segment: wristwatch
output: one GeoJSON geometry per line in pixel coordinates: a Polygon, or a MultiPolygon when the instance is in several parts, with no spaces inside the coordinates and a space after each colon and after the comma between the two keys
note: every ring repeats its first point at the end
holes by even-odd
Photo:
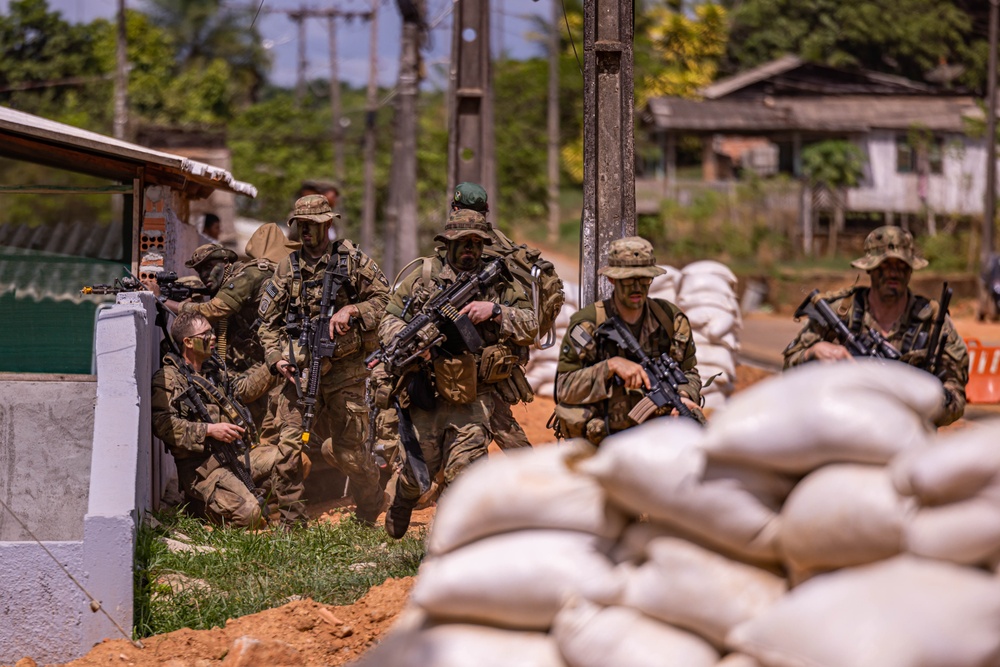
{"type": "Polygon", "coordinates": [[[502,311],[500,304],[494,302],[492,313],[492,318],[494,319],[501,315],[502,311]]]}

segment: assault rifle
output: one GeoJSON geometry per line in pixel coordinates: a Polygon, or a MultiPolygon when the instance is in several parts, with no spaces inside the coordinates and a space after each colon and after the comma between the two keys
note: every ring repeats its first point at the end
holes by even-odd
{"type": "Polygon", "coordinates": [[[596,335],[607,339],[614,343],[630,357],[642,366],[650,380],[650,388],[642,399],[627,415],[638,424],[644,423],[658,408],[670,407],[677,410],[680,415],[701,423],[683,402],[678,391],[679,385],[689,382],[677,362],[667,352],[653,359],[647,355],[627,325],[616,315],[611,315],[596,329],[596,335]]]}
{"type": "Polygon", "coordinates": [[[440,288],[389,345],[373,352],[365,361],[370,369],[380,362],[384,363],[387,372],[398,378],[403,376],[420,358],[424,352],[439,346],[450,354],[460,354],[466,351],[477,352],[483,347],[483,340],[470,319],[459,311],[501,278],[511,279],[508,269],[502,259],[489,261],[480,272],[465,272],[447,287],[440,288]]]}
{"type": "MultiPolygon", "coordinates": [[[[297,379],[296,387],[301,393],[303,407],[302,440],[304,446],[308,447],[313,422],[315,418],[315,408],[320,382],[322,360],[333,356],[337,342],[330,337],[330,320],[335,311],[335,302],[337,294],[350,277],[341,261],[335,267],[329,265],[324,274],[319,314],[311,319],[307,314],[300,324],[296,321],[286,324],[290,339],[296,331],[299,336],[299,347],[308,349],[309,359],[308,379],[304,393],[300,391],[297,379]]],[[[294,364],[294,356],[289,361],[294,364]]]]}
{"type": "Polygon", "coordinates": [[[827,301],[821,298],[819,289],[812,291],[793,314],[796,320],[804,316],[819,325],[833,332],[840,343],[855,357],[868,357],[885,360],[900,360],[901,353],[873,328],[856,336],[836,314],[827,301]]]}
{"type": "MultiPolygon", "coordinates": [[[[218,460],[219,464],[232,472],[246,487],[255,498],[262,509],[267,505],[263,496],[254,484],[251,473],[250,456],[250,447],[240,438],[235,439],[233,443],[228,443],[212,438],[206,438],[206,444],[210,454],[218,460]]],[[[199,419],[206,424],[215,423],[205,404],[202,400],[194,383],[189,380],[189,384],[182,396],[194,409],[199,419]]]]}
{"type": "Polygon", "coordinates": [[[942,336],[953,290],[944,282],[942,288],[942,294],[939,303],[939,310],[935,321],[932,330],[926,356],[922,368],[935,375],[938,370],[946,341],[946,337],[942,336]]]}
{"type": "MultiPolygon", "coordinates": [[[[176,272],[158,272],[155,277],[160,293],[160,300],[184,301],[198,295],[211,295],[212,291],[209,287],[194,287],[179,283],[176,272]]],[[[138,278],[131,274],[121,278],[116,278],[113,284],[98,284],[91,286],[85,286],[81,289],[81,293],[87,295],[99,295],[116,294],[123,292],[143,291],[147,289],[138,278]]]]}

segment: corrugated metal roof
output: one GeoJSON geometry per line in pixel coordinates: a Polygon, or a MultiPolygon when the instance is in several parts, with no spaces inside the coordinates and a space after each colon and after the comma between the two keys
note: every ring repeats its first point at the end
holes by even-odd
{"type": "Polygon", "coordinates": [[[153,184],[159,184],[158,179],[162,177],[165,185],[172,185],[179,176],[182,182],[190,181],[208,189],[222,189],[254,198],[258,190],[251,184],[236,180],[229,171],[181,156],[154,150],[6,107],[0,106],[0,148],[5,134],[32,139],[53,146],[134,164],[141,164],[147,167],[146,179],[153,184]]]}
{"type": "Polygon", "coordinates": [[[781,73],[786,72],[802,65],[804,61],[796,55],[787,55],[733,76],[721,79],[706,87],[701,90],[702,96],[707,99],[717,99],[738,90],[781,73]]]}

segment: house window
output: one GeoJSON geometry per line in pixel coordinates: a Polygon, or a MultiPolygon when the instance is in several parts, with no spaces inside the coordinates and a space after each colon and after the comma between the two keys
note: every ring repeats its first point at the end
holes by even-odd
{"type": "Polygon", "coordinates": [[[899,135],[896,139],[896,171],[901,174],[916,173],[943,174],[943,139],[939,137],[933,137],[928,141],[922,141],[916,145],[908,135],[899,135]],[[926,160],[926,166],[921,168],[923,160],[926,160]]]}

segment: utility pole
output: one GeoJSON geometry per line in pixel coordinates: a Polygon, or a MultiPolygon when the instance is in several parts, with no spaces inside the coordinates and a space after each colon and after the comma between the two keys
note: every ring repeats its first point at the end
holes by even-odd
{"type": "Polygon", "coordinates": [[[374,178],[375,164],[377,101],[378,50],[377,45],[378,23],[378,8],[379,0],[371,0],[371,10],[369,56],[369,75],[367,87],[364,135],[364,188],[363,211],[360,242],[362,248],[369,252],[374,247],[375,217],[376,200],[374,178]]]}
{"type": "Polygon", "coordinates": [[[450,73],[448,183],[451,192],[458,183],[469,181],[481,184],[489,193],[492,217],[496,221],[498,193],[496,186],[493,124],[492,77],[490,50],[490,0],[455,0],[453,15],[452,48],[450,73]]]}
{"type": "Polygon", "coordinates": [[[330,76],[329,76],[331,112],[332,136],[335,179],[342,185],[344,176],[343,131],[341,124],[341,111],[339,70],[337,54],[336,29],[336,14],[331,13],[327,15],[330,64],[330,76]]]}
{"type": "Polygon", "coordinates": [[[127,102],[128,69],[127,60],[127,41],[125,0],[118,0],[116,43],[116,71],[114,93],[114,123],[113,130],[114,138],[123,140],[126,138],[128,121],[127,102]]]}
{"type": "Polygon", "coordinates": [[[989,50],[986,115],[987,113],[986,140],[987,153],[986,162],[986,182],[982,234],[981,269],[985,270],[994,248],[994,238],[996,203],[996,167],[997,157],[996,134],[997,121],[996,114],[997,92],[997,76],[998,8],[1000,0],[990,0],[989,17],[989,50]]]}
{"type": "Polygon", "coordinates": [[[288,11],[288,18],[297,24],[298,41],[297,46],[298,52],[295,97],[297,105],[301,105],[304,99],[305,91],[305,80],[307,67],[308,63],[307,59],[306,40],[306,27],[305,23],[306,11],[304,6],[298,11],[288,11]]]}
{"type": "Polygon", "coordinates": [[[607,295],[608,289],[599,285],[597,270],[607,261],[609,243],[615,239],[635,235],[635,195],[633,114],[634,104],[633,56],[633,0],[584,0],[584,197],[581,226],[580,305],[584,306],[607,295]]]}
{"type": "Polygon", "coordinates": [[[549,73],[548,86],[547,128],[548,134],[547,157],[547,171],[548,181],[547,188],[548,214],[547,240],[552,244],[558,240],[561,215],[559,197],[559,173],[560,157],[559,150],[560,126],[559,101],[560,30],[559,25],[561,0],[551,0],[551,23],[548,44],[549,73]]]}
{"type": "MultiPolygon", "coordinates": [[[[416,155],[417,141],[417,100],[419,80],[419,50],[422,38],[424,8],[423,3],[410,0],[397,0],[403,17],[402,40],[398,87],[396,125],[398,142],[394,156],[394,175],[393,188],[396,194],[397,224],[393,259],[400,267],[418,256],[417,185],[416,181],[417,163],[416,155]]],[[[399,269],[394,265],[390,268],[394,272],[399,269]]]]}

